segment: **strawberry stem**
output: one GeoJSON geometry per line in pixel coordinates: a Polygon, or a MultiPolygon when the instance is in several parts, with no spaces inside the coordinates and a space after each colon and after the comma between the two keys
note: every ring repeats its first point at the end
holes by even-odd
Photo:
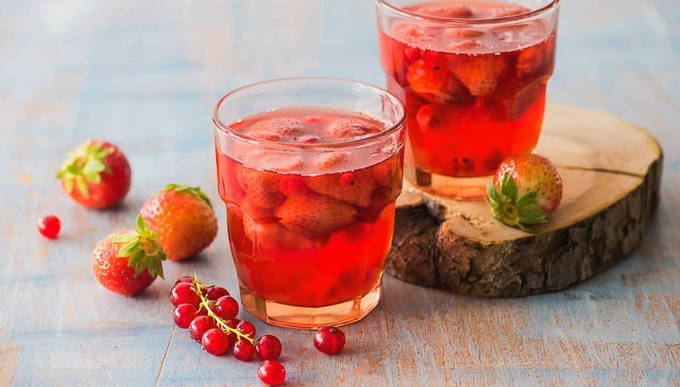
{"type": "Polygon", "coordinates": [[[220,329],[227,333],[232,333],[236,335],[238,340],[245,339],[255,346],[255,339],[245,334],[240,330],[229,327],[224,320],[215,313],[212,309],[212,303],[203,293],[201,289],[208,288],[199,281],[198,276],[194,273],[194,278],[192,282],[194,291],[199,297],[201,301],[199,304],[199,310],[203,307],[206,311],[208,316],[212,318],[220,329]]]}
{"type": "Polygon", "coordinates": [[[537,232],[537,226],[547,222],[547,214],[538,207],[538,192],[530,192],[520,196],[519,197],[517,185],[512,176],[508,174],[503,174],[498,190],[492,182],[488,183],[487,190],[487,200],[492,216],[504,224],[515,227],[527,232],[537,232]]]}

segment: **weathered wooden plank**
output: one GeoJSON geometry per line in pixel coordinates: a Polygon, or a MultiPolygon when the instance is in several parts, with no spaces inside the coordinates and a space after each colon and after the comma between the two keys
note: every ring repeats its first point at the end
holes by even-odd
{"type": "MultiPolygon", "coordinates": [[[[180,331],[173,331],[165,295],[172,281],[156,282],[143,296],[132,300],[110,294],[96,284],[89,271],[89,249],[110,230],[128,225],[144,199],[170,180],[202,185],[216,201],[209,121],[209,108],[220,93],[248,82],[280,76],[311,74],[347,77],[382,84],[371,1],[325,1],[210,0],[177,2],[92,0],[88,2],[7,0],[0,2],[0,252],[0,385],[259,385],[254,375],[257,364],[237,364],[233,359],[208,357],[180,331]],[[123,207],[110,211],[85,211],[63,196],[52,176],[66,149],[89,137],[105,137],[125,149],[133,165],[133,188],[123,207]],[[33,229],[36,216],[54,212],[64,219],[63,237],[53,243],[41,239],[33,229]]],[[[385,301],[363,322],[347,327],[348,347],[340,357],[326,357],[312,349],[310,334],[257,325],[258,329],[279,335],[284,342],[286,364],[295,385],[507,385],[626,384],[671,385],[680,383],[680,262],[677,238],[680,228],[680,143],[677,139],[677,122],[680,117],[680,11],[675,0],[568,1],[563,1],[557,71],[550,87],[550,101],[605,111],[646,127],[662,142],[667,158],[660,210],[642,246],[627,261],[592,280],[564,292],[514,300],[486,300],[453,296],[386,278],[385,301]]],[[[201,257],[185,263],[167,265],[168,279],[195,269],[208,280],[237,287],[226,245],[223,213],[219,209],[220,235],[201,257]]]]}

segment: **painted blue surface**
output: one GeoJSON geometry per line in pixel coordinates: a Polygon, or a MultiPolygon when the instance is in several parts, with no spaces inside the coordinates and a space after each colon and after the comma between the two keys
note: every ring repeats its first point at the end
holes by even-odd
{"type": "MultiPolygon", "coordinates": [[[[171,180],[201,186],[217,201],[209,112],[218,95],[249,82],[282,76],[315,75],[346,77],[382,85],[371,0],[221,1],[48,1],[5,0],[0,3],[0,239],[3,268],[0,272],[0,385],[257,385],[256,363],[238,364],[232,359],[210,357],[172,325],[166,295],[172,281],[158,281],[137,299],[121,298],[102,289],[90,275],[90,249],[104,234],[128,226],[144,200],[171,180]],[[65,151],[89,137],[106,138],[122,147],[133,165],[133,187],[124,204],[116,210],[87,211],[63,196],[53,175],[65,151]],[[54,243],[41,239],[34,228],[36,217],[55,212],[65,222],[62,237],[54,243]]],[[[680,10],[677,0],[617,1],[568,0],[563,2],[556,74],[550,84],[550,101],[605,111],[644,126],[660,140],[666,154],[661,208],[643,245],[632,257],[602,275],[564,292],[514,300],[489,300],[461,297],[408,285],[388,277],[383,304],[363,322],[346,328],[349,346],[343,355],[332,359],[312,350],[310,334],[257,325],[258,329],[281,336],[291,384],[369,385],[528,384],[630,384],[664,385],[680,383],[680,265],[678,236],[680,221],[680,142],[677,135],[680,105],[680,10]]],[[[221,232],[214,244],[196,260],[165,266],[168,279],[195,269],[208,281],[220,283],[235,291],[237,282],[226,247],[224,217],[218,204],[221,232]]]]}

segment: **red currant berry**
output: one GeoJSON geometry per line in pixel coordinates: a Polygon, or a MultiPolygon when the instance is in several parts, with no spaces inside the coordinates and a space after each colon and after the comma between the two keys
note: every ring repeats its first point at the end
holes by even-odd
{"type": "Polygon", "coordinates": [[[339,328],[333,327],[323,327],[318,329],[314,336],[314,346],[320,351],[327,354],[332,355],[339,353],[343,348],[345,344],[345,335],[339,328]]]}
{"type": "Polygon", "coordinates": [[[238,324],[242,321],[236,318],[232,318],[225,321],[225,324],[229,327],[233,329],[237,329],[238,324]]]}
{"type": "Polygon", "coordinates": [[[60,231],[61,225],[60,219],[53,215],[49,215],[43,217],[38,220],[37,224],[39,232],[45,237],[49,239],[56,239],[60,231]]]}
{"type": "Polygon", "coordinates": [[[202,337],[205,332],[216,327],[215,323],[211,317],[202,315],[194,318],[191,322],[189,326],[189,331],[190,337],[198,342],[201,342],[202,337]]]}
{"type": "Polygon", "coordinates": [[[198,307],[200,301],[200,297],[196,293],[191,283],[181,282],[176,285],[172,288],[170,295],[170,299],[172,304],[176,306],[180,304],[190,304],[198,307]]]}
{"type": "Polygon", "coordinates": [[[237,301],[233,298],[229,296],[224,296],[217,299],[216,304],[216,308],[215,313],[221,318],[226,320],[230,319],[235,318],[239,311],[239,306],[237,301]]]}
{"type": "Polygon", "coordinates": [[[258,376],[263,383],[274,386],[284,384],[286,377],[286,371],[284,365],[275,360],[265,360],[260,366],[258,370],[258,376]]]}
{"type": "Polygon", "coordinates": [[[246,362],[250,361],[254,355],[255,349],[253,345],[248,341],[244,339],[236,342],[232,351],[234,357],[239,360],[246,362]]]}
{"type": "MultiPolygon", "coordinates": [[[[228,327],[233,329],[237,329],[238,324],[242,321],[236,318],[232,318],[225,321],[225,323],[228,327]]],[[[233,341],[237,340],[236,339],[236,335],[235,334],[230,332],[229,335],[233,336],[233,341]]]]}
{"type": "Polygon", "coordinates": [[[229,296],[229,293],[225,288],[217,286],[216,286],[209,288],[206,294],[206,297],[211,300],[216,300],[223,296],[229,296]]]}
{"type": "Polygon", "coordinates": [[[173,319],[176,325],[181,328],[185,329],[189,328],[190,324],[197,315],[197,311],[196,307],[190,304],[179,304],[174,310],[173,315],[173,319]]]}
{"type": "Polygon", "coordinates": [[[175,283],[176,286],[179,283],[184,282],[189,283],[193,283],[193,277],[189,276],[181,276],[175,283]]]}
{"type": "Polygon", "coordinates": [[[282,346],[280,340],[276,336],[270,335],[264,335],[257,340],[256,348],[256,353],[258,357],[262,360],[276,360],[280,355],[282,350],[282,346]]]}
{"type": "Polygon", "coordinates": [[[243,334],[252,338],[254,338],[256,333],[256,329],[254,325],[251,322],[247,321],[242,321],[237,325],[237,329],[239,329],[243,334]]]}
{"type": "Polygon", "coordinates": [[[226,352],[230,345],[230,339],[221,329],[213,328],[208,330],[203,334],[201,339],[201,343],[204,349],[209,353],[216,356],[220,356],[226,352]]]}

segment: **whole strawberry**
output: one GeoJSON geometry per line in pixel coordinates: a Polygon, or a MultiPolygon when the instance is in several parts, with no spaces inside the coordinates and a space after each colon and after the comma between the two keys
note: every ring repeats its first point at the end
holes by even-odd
{"type": "Polygon", "coordinates": [[[548,215],[556,210],[561,200],[563,183],[561,177],[550,160],[543,156],[535,154],[525,154],[508,157],[502,161],[497,170],[493,182],[488,184],[488,201],[493,217],[504,223],[528,231],[533,231],[536,225],[547,222],[548,215]]]}
{"type": "Polygon", "coordinates": [[[93,261],[93,272],[99,283],[109,290],[127,296],[132,296],[149,287],[156,277],[163,277],[162,261],[167,258],[156,238],[156,235],[146,224],[142,218],[138,216],[136,230],[121,230],[110,234],[97,243],[92,253],[93,261]]]}
{"type": "Polygon", "coordinates": [[[102,140],[90,140],[80,145],[74,152],[69,152],[68,157],[56,175],[61,181],[64,191],[76,201],[86,207],[91,208],[105,208],[113,206],[121,202],[129,191],[131,180],[131,170],[126,157],[118,147],[102,140]]]}
{"type": "Polygon", "coordinates": [[[208,247],[216,237],[217,231],[217,222],[213,208],[207,195],[201,191],[199,187],[191,187],[179,184],[169,184],[160,192],[147,200],[141,208],[140,213],[151,229],[157,233],[159,242],[168,256],[168,259],[173,261],[185,259],[198,253],[208,247]]]}

